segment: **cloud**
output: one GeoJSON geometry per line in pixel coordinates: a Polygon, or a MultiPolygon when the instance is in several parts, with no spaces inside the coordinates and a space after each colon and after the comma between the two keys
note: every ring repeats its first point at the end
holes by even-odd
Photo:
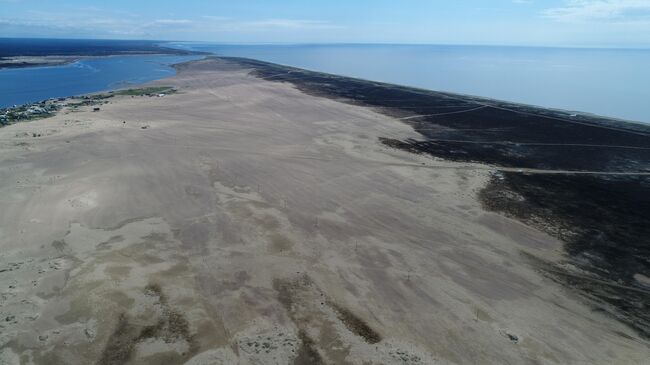
{"type": "Polygon", "coordinates": [[[184,19],[158,19],[160,20],[156,20],[151,24],[164,25],[183,25],[192,24],[193,22],[192,20],[184,19]]]}
{"type": "Polygon", "coordinates": [[[329,29],[340,28],[342,27],[323,21],[308,20],[296,19],[266,19],[262,20],[241,23],[242,26],[254,29],[260,29],[260,30],[277,28],[292,29],[329,29]]]}
{"type": "Polygon", "coordinates": [[[81,7],[71,11],[62,10],[57,12],[36,10],[27,11],[22,17],[10,17],[3,13],[0,17],[0,34],[4,33],[13,36],[18,36],[43,33],[56,35],[65,34],[78,34],[86,36],[104,36],[133,34],[135,29],[142,26],[136,15],[122,12],[109,13],[95,7],[81,7]]]}
{"type": "Polygon", "coordinates": [[[569,0],[564,6],[547,9],[542,12],[543,16],[560,22],[573,23],[602,22],[619,23],[623,24],[630,23],[650,23],[650,0],[569,0]]]}
{"type": "Polygon", "coordinates": [[[208,28],[217,29],[223,31],[248,31],[257,32],[277,30],[296,30],[300,29],[304,30],[325,29],[341,29],[344,27],[326,21],[303,19],[276,19],[278,18],[242,21],[220,16],[204,16],[203,19],[207,20],[209,24],[205,24],[208,28]]]}
{"type": "Polygon", "coordinates": [[[46,33],[50,30],[55,34],[69,33],[74,34],[83,34],[89,37],[109,37],[113,35],[131,38],[159,38],[176,37],[204,38],[222,34],[233,34],[238,32],[244,34],[261,34],[277,32],[310,31],[338,29],[343,27],[327,21],[306,19],[273,18],[255,19],[237,19],[220,16],[214,16],[208,15],[187,19],[168,18],[143,20],[138,14],[112,12],[97,8],[85,7],[70,11],[48,12],[36,10],[31,11],[21,17],[9,17],[5,14],[0,15],[0,33],[10,34],[14,36],[20,36],[37,32],[46,33]]]}

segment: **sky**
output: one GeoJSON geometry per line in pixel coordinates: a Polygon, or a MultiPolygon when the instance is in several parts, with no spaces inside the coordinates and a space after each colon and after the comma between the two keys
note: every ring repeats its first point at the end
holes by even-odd
{"type": "Polygon", "coordinates": [[[602,47],[650,48],[650,0],[231,0],[174,0],[0,0],[0,37],[97,38],[124,39],[144,39],[230,43],[403,43],[602,47]]]}

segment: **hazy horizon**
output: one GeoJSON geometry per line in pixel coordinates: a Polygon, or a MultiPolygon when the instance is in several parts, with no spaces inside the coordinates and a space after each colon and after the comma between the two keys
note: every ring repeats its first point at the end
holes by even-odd
{"type": "Polygon", "coordinates": [[[389,0],[348,2],[340,0],[305,3],[293,0],[249,1],[242,3],[219,2],[207,3],[191,0],[182,3],[141,1],[136,3],[120,0],[111,2],[68,0],[64,1],[0,0],[0,35],[13,38],[35,38],[200,41],[239,44],[438,44],[597,48],[624,48],[645,49],[650,47],[650,0],[498,0],[488,3],[477,0],[465,0],[454,2],[412,0],[397,7],[389,0]]]}
{"type": "Polygon", "coordinates": [[[392,45],[398,46],[402,45],[407,46],[447,46],[470,47],[493,47],[516,48],[538,48],[561,49],[594,49],[631,50],[650,51],[650,45],[641,47],[619,46],[602,46],[540,45],[530,45],[500,44],[496,43],[492,44],[458,43],[414,43],[404,42],[400,43],[394,42],[236,42],[214,41],[207,40],[201,41],[170,39],[133,39],[111,38],[54,37],[49,37],[45,36],[39,37],[4,37],[0,36],[0,39],[32,39],[55,40],[90,40],[113,41],[141,41],[160,42],[164,47],[166,43],[172,44],[195,43],[205,44],[255,46],[273,45],[284,46],[306,46],[313,45],[324,46],[328,45],[337,46],[343,46],[348,45],[352,46],[392,45]]]}

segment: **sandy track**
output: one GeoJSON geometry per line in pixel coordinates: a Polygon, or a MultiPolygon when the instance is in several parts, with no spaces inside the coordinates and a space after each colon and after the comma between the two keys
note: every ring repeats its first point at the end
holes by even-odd
{"type": "Polygon", "coordinates": [[[489,168],[465,164],[467,169],[418,167],[459,165],[390,149],[379,142],[379,137],[419,138],[408,125],[365,108],[303,94],[288,85],[255,78],[224,61],[198,61],[163,84],[176,86],[181,92],[161,98],[115,98],[98,112],[61,113],[53,118],[0,129],[0,295],[0,363],[72,364],[76,363],[201,364],[325,363],[554,364],[640,364],[650,355],[647,344],[619,322],[592,311],[569,292],[541,276],[521,252],[551,260],[562,260],[560,244],[542,233],[482,209],[475,196],[489,178],[489,168]],[[40,138],[29,137],[33,131],[43,132],[40,138]]]}

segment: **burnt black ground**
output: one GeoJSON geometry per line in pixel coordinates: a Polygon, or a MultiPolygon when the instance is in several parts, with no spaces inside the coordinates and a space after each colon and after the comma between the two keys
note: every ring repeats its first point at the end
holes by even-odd
{"type": "Polygon", "coordinates": [[[549,175],[518,172],[497,173],[479,196],[486,208],[502,213],[547,232],[563,241],[568,261],[576,270],[531,257],[531,262],[550,277],[575,290],[596,310],[604,311],[635,329],[642,337],[650,338],[650,287],[637,278],[650,276],[650,175],[607,175],[608,172],[650,172],[650,126],[589,115],[535,107],[469,96],[430,91],[315,72],[248,59],[226,58],[240,66],[251,69],[254,75],[271,81],[288,82],[307,93],[373,107],[386,114],[401,118],[425,137],[420,140],[395,140],[387,136],[382,143],[416,153],[424,153],[449,160],[485,163],[503,167],[596,172],[588,175],[566,173],[549,175]]]}

